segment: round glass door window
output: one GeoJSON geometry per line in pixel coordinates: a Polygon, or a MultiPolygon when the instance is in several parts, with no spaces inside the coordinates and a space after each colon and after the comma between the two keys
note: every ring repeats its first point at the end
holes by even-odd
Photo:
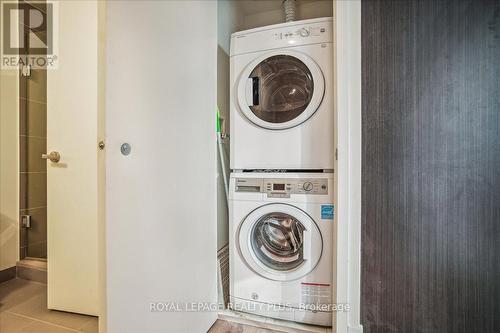
{"type": "Polygon", "coordinates": [[[264,60],[257,65],[250,74],[249,77],[252,81],[252,93],[253,103],[249,107],[255,116],[264,121],[270,123],[281,123],[288,122],[296,118],[305,111],[312,99],[314,88],[314,83],[312,75],[309,69],[302,61],[295,57],[288,55],[275,55],[264,60]]]}
{"type": "Polygon", "coordinates": [[[266,266],[277,271],[289,271],[295,269],[303,263],[304,259],[304,235],[305,227],[299,221],[289,214],[283,213],[271,213],[265,215],[257,221],[254,226],[251,235],[251,244],[253,251],[259,260],[266,266]]]}
{"type": "Polygon", "coordinates": [[[323,246],[322,235],[314,220],[306,213],[297,207],[282,203],[273,203],[261,206],[250,212],[240,224],[236,236],[239,252],[245,264],[256,273],[268,279],[279,281],[291,281],[305,276],[315,268],[321,258],[323,246]]]}
{"type": "Polygon", "coordinates": [[[325,86],[324,77],[319,67],[313,59],[302,53],[290,50],[280,50],[265,54],[253,60],[242,72],[238,87],[238,102],[241,110],[248,120],[260,127],[273,130],[278,130],[290,128],[299,125],[308,119],[317,111],[323,99],[325,86]]]}

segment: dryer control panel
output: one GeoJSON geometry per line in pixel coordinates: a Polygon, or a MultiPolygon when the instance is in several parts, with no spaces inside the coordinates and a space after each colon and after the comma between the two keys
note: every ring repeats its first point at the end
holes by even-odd
{"type": "Polygon", "coordinates": [[[333,29],[333,19],[331,18],[321,18],[297,21],[270,26],[251,29],[234,33],[231,36],[230,56],[232,56],[260,51],[266,51],[276,49],[317,44],[319,49],[315,52],[321,52],[325,46],[324,44],[334,42],[333,29]]]}
{"type": "Polygon", "coordinates": [[[277,32],[273,34],[273,39],[281,40],[284,39],[303,38],[321,36],[321,34],[325,33],[326,31],[326,27],[317,27],[313,26],[311,27],[304,27],[293,30],[289,30],[280,32],[277,32]]]}
{"type": "Polygon", "coordinates": [[[235,183],[236,187],[235,192],[248,192],[267,193],[267,197],[284,198],[289,198],[291,194],[324,195],[328,195],[328,179],[321,178],[300,178],[296,179],[280,178],[268,178],[264,179],[260,178],[238,178],[235,183]]]}

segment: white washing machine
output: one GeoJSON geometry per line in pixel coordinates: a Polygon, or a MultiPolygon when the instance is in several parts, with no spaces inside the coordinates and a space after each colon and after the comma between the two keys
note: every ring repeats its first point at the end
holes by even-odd
{"type": "Polygon", "coordinates": [[[334,235],[333,174],[322,173],[232,173],[230,180],[230,232],[229,236],[230,252],[230,298],[231,306],[234,310],[287,320],[325,326],[332,326],[332,306],[334,298],[335,284],[333,280],[333,253],[334,235]]]}
{"type": "Polygon", "coordinates": [[[230,95],[231,123],[230,165],[232,170],[261,169],[317,169],[334,169],[334,133],[333,60],[334,48],[332,31],[333,27],[332,18],[321,18],[280,24],[234,33],[231,38],[231,56],[230,61],[231,91],[230,95]]]}

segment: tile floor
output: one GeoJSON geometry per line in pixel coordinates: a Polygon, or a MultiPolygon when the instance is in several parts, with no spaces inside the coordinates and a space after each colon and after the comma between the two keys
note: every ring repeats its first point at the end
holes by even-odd
{"type": "Polygon", "coordinates": [[[239,323],[231,322],[219,319],[216,322],[208,332],[209,333],[282,333],[282,331],[270,330],[263,328],[259,328],[252,326],[246,325],[239,323]]]}
{"type": "MultiPolygon", "coordinates": [[[[17,278],[0,284],[0,333],[66,333],[73,332],[98,333],[98,319],[94,317],[58,311],[47,310],[47,288],[46,284],[20,279],[17,278]]],[[[279,330],[273,329],[259,328],[254,326],[236,322],[219,319],[212,327],[208,333],[275,333],[292,332],[288,329],[279,330]]],[[[313,332],[302,330],[293,330],[294,333],[313,332]]]]}
{"type": "Polygon", "coordinates": [[[98,333],[98,319],[95,317],[50,310],[47,309],[47,288],[46,284],[20,279],[13,279],[0,284],[0,333],[66,333],[73,332],[98,333]]]}

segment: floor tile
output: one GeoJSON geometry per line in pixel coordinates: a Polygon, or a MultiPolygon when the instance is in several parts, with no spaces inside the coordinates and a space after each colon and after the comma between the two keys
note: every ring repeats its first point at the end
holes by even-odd
{"type": "Polygon", "coordinates": [[[0,312],[0,332],[4,333],[17,333],[22,329],[30,325],[35,321],[27,319],[11,314],[7,312],[0,312]]]}
{"type": "Polygon", "coordinates": [[[85,333],[98,333],[98,326],[99,326],[97,318],[91,318],[93,319],[89,319],[86,324],[82,327],[79,330],[85,333]]]}
{"type": "Polygon", "coordinates": [[[24,323],[31,322],[28,326],[24,325],[18,327],[22,329],[27,330],[19,332],[35,332],[39,333],[48,332],[75,332],[98,333],[98,321],[97,317],[88,316],[47,309],[47,288],[46,284],[39,283],[20,279],[14,279],[0,284],[0,315],[5,316],[4,325],[10,325],[9,330],[0,329],[0,332],[18,332],[14,330],[19,322],[20,317],[24,323]]]}
{"type": "Polygon", "coordinates": [[[263,328],[259,328],[249,325],[233,322],[218,319],[216,322],[208,332],[209,333],[280,333],[282,332],[267,329],[263,328]]]}
{"type": "MultiPolygon", "coordinates": [[[[43,270],[35,268],[27,267],[23,265],[17,265],[17,276],[23,279],[23,280],[27,280],[35,282],[44,283],[44,285],[47,281],[47,270],[43,270]]],[[[28,253],[33,253],[37,250],[39,254],[44,252],[43,247],[41,242],[37,244],[31,244],[27,247],[28,253]]]]}
{"type": "Polygon", "coordinates": [[[22,301],[23,302],[28,301],[33,298],[45,292],[46,292],[46,285],[41,283],[32,282],[20,279],[13,279],[0,284],[0,312],[5,311],[18,304],[22,301]]]}
{"type": "Polygon", "coordinates": [[[68,329],[53,325],[35,321],[28,326],[16,332],[17,333],[72,333],[77,332],[77,331],[70,329],[68,329]]]}
{"type": "Polygon", "coordinates": [[[36,295],[28,300],[10,308],[9,312],[40,320],[46,322],[55,324],[74,329],[78,329],[82,327],[86,324],[90,317],[87,316],[64,312],[51,310],[47,309],[47,296],[45,292],[42,294],[36,295]]]}

